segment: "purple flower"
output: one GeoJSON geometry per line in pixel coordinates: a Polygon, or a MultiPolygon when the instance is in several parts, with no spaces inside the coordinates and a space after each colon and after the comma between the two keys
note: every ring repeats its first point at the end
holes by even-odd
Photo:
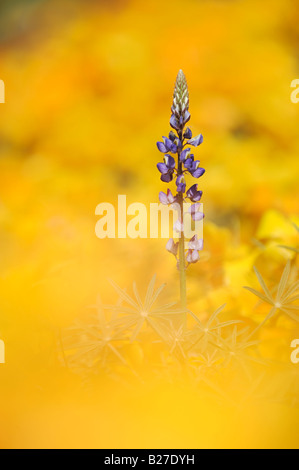
{"type": "Polygon", "coordinates": [[[192,137],[192,132],[190,128],[188,126],[184,132],[183,137],[186,139],[191,139],[192,137]]]}
{"type": "Polygon", "coordinates": [[[179,233],[184,231],[184,227],[182,222],[178,219],[174,224],[173,229],[174,231],[179,232],[179,233]]]}
{"type": "Polygon", "coordinates": [[[167,205],[172,204],[177,201],[175,195],[174,197],[170,189],[167,189],[167,194],[161,191],[159,194],[159,199],[161,203],[167,205]]]}
{"type": "Polygon", "coordinates": [[[195,184],[188,189],[186,195],[192,202],[196,202],[200,201],[200,200],[202,196],[202,191],[198,191],[197,188],[197,186],[199,185],[195,184]]]}
{"type": "Polygon", "coordinates": [[[183,150],[180,155],[180,161],[183,162],[190,156],[190,151],[191,149],[189,148],[187,148],[183,150]]]}
{"type": "MultiPolygon", "coordinates": [[[[198,167],[194,170],[190,171],[190,172],[194,178],[198,178],[200,177],[205,173],[205,169],[201,167],[198,167]]],[[[199,162],[194,162],[197,164],[199,164],[199,162]]]]}
{"type": "Polygon", "coordinates": [[[170,131],[169,134],[169,139],[173,142],[175,142],[177,139],[177,137],[173,131],[170,131]]]}
{"type": "Polygon", "coordinates": [[[168,182],[172,181],[175,167],[175,159],[171,156],[166,154],[164,157],[164,163],[158,163],[157,166],[158,169],[162,175],[161,176],[161,180],[164,182],[168,182]]]}
{"type": "Polygon", "coordinates": [[[175,130],[179,130],[180,129],[180,125],[178,120],[175,115],[176,114],[172,114],[171,118],[170,119],[170,123],[171,127],[175,129],[175,130]]]}
{"type": "Polygon", "coordinates": [[[173,239],[174,238],[170,238],[167,243],[166,245],[166,249],[175,256],[177,256],[178,248],[178,242],[175,243],[173,239]]]}
{"type": "Polygon", "coordinates": [[[199,167],[200,161],[194,161],[194,157],[193,155],[189,155],[189,157],[185,160],[184,165],[184,166],[193,177],[198,178],[204,174],[206,169],[199,167]]]}
{"type": "Polygon", "coordinates": [[[194,250],[201,251],[203,248],[203,239],[198,239],[197,235],[195,234],[190,240],[188,244],[189,249],[194,250]]]}
{"type": "Polygon", "coordinates": [[[188,211],[190,214],[191,212],[191,216],[194,221],[199,221],[203,219],[204,217],[204,216],[203,212],[200,212],[201,205],[200,203],[196,203],[192,205],[191,206],[188,211]]]}
{"type": "Polygon", "coordinates": [[[171,152],[172,153],[176,153],[177,151],[177,146],[172,140],[168,138],[163,136],[163,142],[157,142],[157,146],[159,151],[163,153],[171,152]]]}
{"type": "Polygon", "coordinates": [[[199,135],[189,140],[188,139],[188,144],[189,144],[196,147],[200,145],[203,141],[203,137],[202,134],[199,134],[199,135]]]}
{"type": "Polygon", "coordinates": [[[172,130],[171,132],[170,130],[169,135],[169,139],[175,144],[177,148],[175,153],[177,153],[177,151],[182,149],[182,143],[181,141],[172,130]]]}
{"type": "Polygon", "coordinates": [[[189,264],[194,263],[196,263],[199,259],[199,254],[197,250],[195,250],[189,249],[187,253],[186,259],[189,264]]]}
{"type": "Polygon", "coordinates": [[[177,190],[179,192],[184,193],[186,189],[186,182],[183,174],[182,174],[178,176],[176,180],[177,190]]]}
{"type": "Polygon", "coordinates": [[[183,117],[183,123],[184,125],[190,120],[191,116],[188,110],[186,110],[183,117]]]}

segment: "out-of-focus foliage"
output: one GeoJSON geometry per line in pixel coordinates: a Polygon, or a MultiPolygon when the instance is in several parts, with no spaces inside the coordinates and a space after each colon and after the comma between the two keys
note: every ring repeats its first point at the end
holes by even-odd
{"type": "Polygon", "coordinates": [[[246,285],[262,293],[253,265],[272,300],[298,285],[299,188],[298,183],[299,105],[290,101],[290,82],[299,76],[297,0],[235,1],[172,0],[143,2],[135,0],[90,1],[29,1],[1,2],[0,39],[0,77],[6,84],[6,103],[0,107],[0,337],[5,340],[7,363],[0,368],[1,424],[1,447],[178,447],[298,447],[298,366],[290,363],[290,340],[299,337],[299,328],[296,321],[279,309],[260,329],[271,308],[267,302],[242,288],[246,285]],[[178,277],[173,259],[165,252],[163,240],[98,240],[95,235],[95,207],[102,201],[116,203],[118,194],[126,194],[128,202],[158,202],[158,192],[165,189],[155,169],[160,157],[155,146],[169,119],[173,82],[180,67],[188,79],[193,132],[205,135],[200,155],[207,172],[200,185],[204,193],[204,249],[200,262],[188,269],[189,329],[185,331],[174,313],[172,321],[154,318],[139,322],[137,310],[129,313],[107,278],[113,279],[131,297],[137,295],[131,287],[136,279],[142,306],[150,280],[156,272],[158,282],[167,284],[156,301],[159,306],[178,301],[178,277]],[[288,270],[287,285],[279,284],[286,265],[288,270]],[[89,308],[100,295],[96,309],[89,308]]]}

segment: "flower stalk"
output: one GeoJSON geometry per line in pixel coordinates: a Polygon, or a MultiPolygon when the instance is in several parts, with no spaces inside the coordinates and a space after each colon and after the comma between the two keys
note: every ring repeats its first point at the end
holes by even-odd
{"type": "Polygon", "coordinates": [[[175,85],[171,110],[170,126],[172,127],[168,137],[163,137],[163,142],[157,142],[158,150],[164,154],[163,162],[158,163],[157,167],[161,175],[161,180],[166,183],[170,183],[175,178],[177,192],[174,196],[169,188],[165,194],[162,190],[159,194],[159,199],[162,204],[172,205],[176,204],[179,214],[178,219],[175,224],[175,229],[179,234],[177,243],[171,238],[166,245],[166,249],[176,257],[178,270],[180,275],[180,299],[182,308],[186,310],[187,306],[186,283],[186,270],[189,264],[198,262],[200,251],[204,242],[195,235],[189,240],[188,249],[185,248],[184,215],[184,203],[188,198],[192,203],[190,210],[191,216],[194,221],[201,220],[204,216],[202,212],[198,211],[199,202],[202,196],[202,191],[198,191],[197,184],[192,185],[186,192],[186,184],[185,175],[189,174],[196,179],[204,175],[205,169],[200,166],[200,162],[194,159],[190,146],[197,147],[203,142],[203,138],[202,133],[192,139],[192,132],[190,128],[185,126],[190,119],[189,106],[189,95],[187,83],[184,73],[180,70],[177,76],[175,85]],[[173,157],[171,154],[177,155],[177,163],[173,157]]]}
{"type": "MultiPolygon", "coordinates": [[[[186,282],[186,271],[185,248],[185,241],[184,230],[180,231],[179,244],[179,258],[178,265],[180,277],[180,300],[182,309],[186,311],[187,305],[186,282]]],[[[184,227],[184,209],[183,211],[184,196],[182,191],[178,192],[178,197],[180,220],[181,226],[184,227]]],[[[183,174],[182,163],[180,160],[181,151],[182,150],[178,149],[178,177],[183,174]]],[[[180,131],[179,136],[180,142],[182,142],[182,135],[180,131]]]]}

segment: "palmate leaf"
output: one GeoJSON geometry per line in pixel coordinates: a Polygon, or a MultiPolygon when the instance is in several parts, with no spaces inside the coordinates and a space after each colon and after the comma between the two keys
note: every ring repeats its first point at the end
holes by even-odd
{"type": "Polygon", "coordinates": [[[136,325],[136,323],[140,322],[143,319],[136,319],[136,316],[134,315],[126,315],[128,316],[121,317],[114,320],[115,326],[119,332],[127,332],[136,325]]]}
{"type": "Polygon", "coordinates": [[[242,323],[242,320],[229,320],[231,321],[222,322],[210,328],[210,331],[216,330],[222,328],[233,325],[240,323],[242,323]]]}
{"type": "Polygon", "coordinates": [[[214,345],[223,353],[225,359],[224,364],[227,366],[233,361],[241,366],[246,374],[250,379],[249,369],[248,371],[247,365],[248,361],[257,363],[261,363],[260,359],[252,355],[255,349],[252,349],[260,343],[256,340],[250,340],[252,334],[247,335],[247,327],[238,332],[236,325],[232,332],[230,337],[226,338],[221,337],[217,344],[214,345]],[[244,337],[245,332],[246,336],[244,337]]]}
{"type": "Polygon", "coordinates": [[[212,314],[207,323],[208,326],[211,325],[216,318],[224,308],[225,308],[226,304],[221,305],[213,314],[212,314]]]}
{"type": "Polygon", "coordinates": [[[292,319],[297,322],[299,322],[299,316],[298,316],[294,313],[289,311],[289,309],[286,309],[282,308],[281,310],[286,314],[292,319]]]}
{"type": "Polygon", "coordinates": [[[246,286],[244,286],[245,289],[252,293],[263,301],[267,303],[271,303],[272,304],[274,303],[271,298],[266,297],[266,296],[253,288],[246,286]]]}
{"type": "Polygon", "coordinates": [[[133,291],[138,304],[140,308],[143,308],[142,302],[137,288],[136,282],[134,280],[133,285],[133,291]]]}
{"type": "Polygon", "coordinates": [[[214,342],[216,342],[219,335],[223,328],[241,323],[241,320],[232,320],[223,322],[219,322],[218,318],[217,318],[226,305],[227,304],[223,304],[212,314],[208,320],[204,323],[194,314],[190,310],[189,312],[195,320],[197,324],[193,331],[196,332],[196,336],[194,340],[190,345],[189,350],[193,349],[196,346],[200,343],[205,350],[208,344],[212,345],[217,348],[217,346],[214,342]],[[216,335],[218,331],[218,336],[216,335]]]}
{"type": "Polygon", "coordinates": [[[299,281],[296,281],[289,287],[284,296],[284,299],[290,301],[289,297],[294,293],[299,290],[299,281]]]}
{"type": "Polygon", "coordinates": [[[161,321],[165,320],[169,321],[169,317],[175,315],[185,313],[182,309],[176,307],[176,303],[171,303],[159,306],[160,305],[154,306],[154,305],[166,284],[163,284],[155,290],[156,275],[154,275],[149,283],[144,300],[142,300],[135,282],[133,284],[134,299],[123,289],[118,286],[114,281],[110,280],[110,282],[118,294],[123,304],[117,305],[105,305],[104,308],[110,310],[116,314],[124,315],[119,317],[114,318],[113,323],[115,327],[120,327],[124,330],[131,330],[131,341],[136,340],[144,325],[149,325],[157,334],[157,328],[155,328],[152,320],[157,320],[161,321]]]}
{"type": "Polygon", "coordinates": [[[280,308],[280,305],[291,303],[290,302],[295,299],[290,299],[291,295],[298,290],[299,286],[299,282],[297,281],[287,289],[287,285],[289,278],[290,274],[291,264],[289,260],[285,267],[280,280],[277,290],[276,295],[276,299],[274,300],[270,291],[266,285],[261,275],[258,270],[254,267],[255,272],[257,276],[259,282],[264,291],[265,294],[261,293],[255,289],[247,286],[243,287],[258,297],[263,301],[272,305],[274,305],[278,308],[280,308]]]}
{"type": "Polygon", "coordinates": [[[207,332],[210,332],[214,330],[220,329],[224,327],[234,325],[238,323],[241,323],[241,320],[232,320],[224,322],[219,322],[212,326],[213,322],[217,320],[218,322],[218,315],[222,312],[226,305],[227,304],[223,304],[214,311],[207,321],[205,326],[203,323],[192,311],[188,310],[188,313],[195,319],[199,326],[202,331],[207,330],[207,332]]]}
{"type": "Polygon", "coordinates": [[[277,292],[276,298],[276,302],[278,302],[280,301],[284,291],[286,287],[290,272],[290,261],[288,261],[286,265],[280,280],[277,292]]]}
{"type": "MultiPolygon", "coordinates": [[[[136,310],[130,307],[128,307],[121,305],[110,305],[108,304],[104,307],[110,310],[118,313],[129,314],[135,314],[136,310]]],[[[116,318],[113,320],[116,322],[119,320],[116,318]]]]}
{"type": "Polygon", "coordinates": [[[122,289],[112,280],[110,279],[109,281],[119,295],[121,299],[128,303],[133,307],[138,309],[138,304],[122,289]]]}
{"type": "Polygon", "coordinates": [[[143,325],[144,325],[144,320],[142,319],[138,321],[135,327],[131,337],[130,340],[131,342],[135,341],[141,330],[143,325]]]}
{"type": "Polygon", "coordinates": [[[156,291],[152,297],[151,301],[149,303],[149,309],[150,309],[157,299],[160,294],[164,288],[166,284],[162,284],[156,291]]]}
{"type": "Polygon", "coordinates": [[[158,307],[155,309],[151,311],[151,315],[154,316],[172,315],[176,315],[184,313],[184,309],[180,308],[174,309],[170,308],[172,307],[166,308],[163,306],[162,307],[158,307]]]}
{"type": "Polygon", "coordinates": [[[290,317],[294,321],[299,322],[299,317],[291,310],[299,310],[299,305],[294,305],[291,303],[299,299],[299,295],[291,295],[298,291],[299,287],[299,282],[297,281],[288,288],[286,287],[290,276],[291,264],[289,260],[285,267],[278,285],[276,296],[276,299],[274,300],[261,275],[255,267],[254,269],[258,279],[266,295],[263,294],[250,287],[246,286],[244,288],[251,292],[263,301],[272,305],[272,307],[269,313],[265,318],[249,336],[252,336],[269,320],[275,315],[277,311],[281,311],[290,317]]]}
{"type": "Polygon", "coordinates": [[[187,335],[185,331],[183,326],[175,327],[172,322],[170,322],[162,327],[158,328],[158,333],[162,340],[170,349],[170,353],[172,354],[178,349],[182,355],[185,360],[186,357],[185,352],[183,348],[181,343],[186,343],[187,339],[187,335]]]}
{"type": "Polygon", "coordinates": [[[274,305],[268,314],[264,319],[250,335],[250,337],[254,335],[257,331],[261,329],[267,321],[271,319],[276,313],[277,309],[274,305]]]}
{"type": "Polygon", "coordinates": [[[155,331],[160,338],[164,341],[164,337],[165,333],[164,328],[165,330],[165,325],[161,322],[156,321],[150,318],[148,318],[148,321],[153,330],[155,331]]]}
{"type": "Polygon", "coordinates": [[[97,350],[100,348],[96,345],[94,345],[92,346],[76,350],[77,352],[68,357],[68,361],[74,364],[80,359],[84,358],[84,356],[86,356],[93,351],[97,350]]]}
{"type": "Polygon", "coordinates": [[[268,298],[271,299],[271,294],[263,279],[261,275],[256,267],[254,267],[254,270],[259,282],[265,293],[268,298]]]}
{"type": "Polygon", "coordinates": [[[154,275],[151,280],[148,286],[148,287],[144,303],[144,307],[146,311],[149,307],[150,301],[152,299],[154,292],[154,287],[156,279],[156,275],[154,275]]]}

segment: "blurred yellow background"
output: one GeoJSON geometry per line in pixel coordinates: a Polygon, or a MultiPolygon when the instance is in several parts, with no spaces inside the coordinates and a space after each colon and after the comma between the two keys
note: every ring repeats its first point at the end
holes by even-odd
{"type": "MultiPolygon", "coordinates": [[[[259,287],[252,268],[256,265],[271,289],[277,285],[288,258],[292,265],[292,282],[298,279],[298,252],[278,247],[284,245],[298,248],[298,234],[292,223],[299,225],[298,155],[299,151],[299,104],[291,102],[291,81],[299,77],[299,0],[183,0],[27,1],[3,1],[0,6],[0,77],[5,83],[6,103],[0,105],[0,337],[6,345],[6,365],[0,365],[0,447],[146,447],[150,448],[235,447],[298,447],[298,366],[290,364],[290,341],[299,336],[299,326],[285,318],[266,328],[260,336],[262,356],[275,363],[265,375],[275,377],[264,401],[246,396],[247,386],[240,374],[237,404],[215,400],[184,375],[187,371],[153,378],[153,364],[156,360],[150,344],[128,343],[125,358],[146,376],[140,382],[121,369],[107,375],[99,371],[95,382],[84,369],[78,373],[65,365],[62,332],[79,318],[84,319],[99,295],[105,304],[114,304],[116,295],[108,279],[113,279],[131,295],[134,280],[143,296],[155,272],[158,284],[167,283],[162,295],[164,303],[178,301],[178,277],[173,257],[165,249],[165,240],[99,240],[95,234],[95,207],[101,202],[116,202],[118,194],[126,194],[128,202],[158,202],[158,192],[167,188],[160,180],[156,165],[160,158],[155,142],[168,132],[174,80],[179,69],[183,69],[189,84],[191,121],[194,136],[202,131],[204,143],[196,152],[207,172],[200,181],[205,215],[204,235],[205,249],[200,262],[188,269],[188,306],[202,319],[226,302],[223,320],[238,319],[254,327],[269,313],[243,286],[259,287]],[[284,362],[295,383],[280,400],[284,374],[277,371],[276,362],[284,362]]],[[[226,395],[234,396],[229,372],[221,378],[226,395]]]]}

